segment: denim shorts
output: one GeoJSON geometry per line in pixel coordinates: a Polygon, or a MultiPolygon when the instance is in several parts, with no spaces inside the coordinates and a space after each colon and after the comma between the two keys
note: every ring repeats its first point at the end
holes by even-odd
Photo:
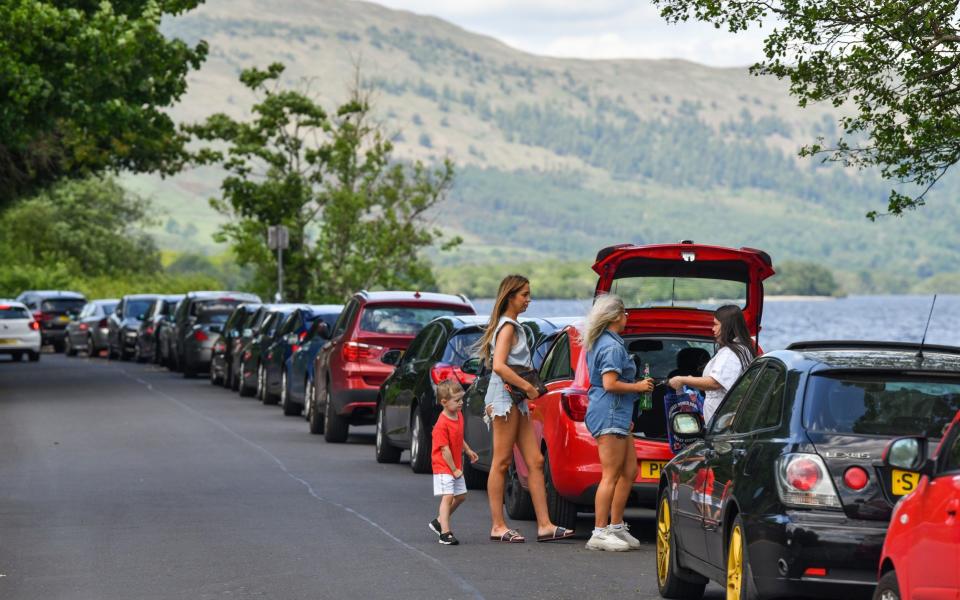
{"type": "Polygon", "coordinates": [[[614,394],[607,394],[602,399],[591,400],[588,406],[585,418],[585,424],[588,430],[595,438],[605,435],[612,434],[622,436],[629,435],[633,416],[633,403],[625,400],[614,394]]]}
{"type": "MultiPolygon", "coordinates": [[[[485,400],[485,408],[493,406],[491,417],[507,417],[514,402],[506,388],[501,378],[494,372],[490,378],[485,400]]],[[[529,415],[528,401],[525,399],[516,405],[520,413],[524,415],[529,415]]]]}

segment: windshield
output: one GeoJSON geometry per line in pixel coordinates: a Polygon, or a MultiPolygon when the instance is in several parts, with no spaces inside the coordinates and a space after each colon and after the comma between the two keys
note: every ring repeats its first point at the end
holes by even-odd
{"type": "Polygon", "coordinates": [[[444,350],[441,362],[457,366],[462,366],[464,362],[470,358],[474,351],[475,346],[482,336],[482,331],[474,330],[457,334],[451,338],[444,350]]]}
{"type": "Polygon", "coordinates": [[[704,310],[714,310],[723,304],[733,304],[745,309],[747,302],[747,284],[743,282],[717,279],[674,277],[630,277],[613,280],[610,292],[620,296],[627,308],[674,307],[694,308],[704,310]]]}
{"type": "Polygon", "coordinates": [[[385,334],[398,334],[415,335],[428,323],[437,317],[463,313],[452,309],[440,308],[373,306],[365,309],[360,320],[360,329],[366,332],[385,334]]]}
{"type": "Polygon", "coordinates": [[[6,306],[0,306],[0,320],[32,319],[31,315],[25,308],[5,305],[6,306]]]}
{"type": "Polygon", "coordinates": [[[808,430],[821,432],[892,436],[920,436],[939,438],[960,407],[960,379],[924,379],[858,375],[854,376],[812,376],[807,388],[804,409],[804,425],[808,430]]]}
{"type": "Polygon", "coordinates": [[[638,366],[638,376],[642,375],[645,364],[650,366],[650,376],[658,380],[678,375],[700,376],[705,365],[714,354],[715,344],[711,341],[688,339],[654,338],[625,339],[627,350],[638,366]]]}
{"type": "Polygon", "coordinates": [[[142,315],[145,315],[153,303],[155,299],[137,299],[133,300],[128,300],[125,305],[124,313],[124,318],[138,318],[142,315]]]}
{"type": "Polygon", "coordinates": [[[40,306],[42,312],[52,312],[59,313],[74,312],[78,313],[87,302],[83,299],[59,298],[43,300],[40,306]]]}

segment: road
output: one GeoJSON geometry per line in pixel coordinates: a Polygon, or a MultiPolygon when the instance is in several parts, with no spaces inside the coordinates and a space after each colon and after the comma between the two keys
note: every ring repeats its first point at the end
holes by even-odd
{"type": "MultiPolygon", "coordinates": [[[[510,545],[490,543],[485,491],[472,491],[452,522],[461,546],[440,546],[426,524],[437,512],[429,475],[414,475],[406,465],[378,465],[373,458],[373,428],[358,428],[347,444],[335,445],[309,433],[305,422],[199,379],[188,380],[154,366],[45,354],[39,363],[0,361],[0,600],[214,599],[401,598],[656,598],[654,516],[650,511],[631,512],[629,522],[644,548],[630,553],[598,553],[583,549],[592,522],[582,514],[577,541],[510,545]]],[[[529,538],[536,536],[533,522],[514,523],[529,538]]],[[[719,598],[724,590],[711,584],[707,597],[719,598]]]]}

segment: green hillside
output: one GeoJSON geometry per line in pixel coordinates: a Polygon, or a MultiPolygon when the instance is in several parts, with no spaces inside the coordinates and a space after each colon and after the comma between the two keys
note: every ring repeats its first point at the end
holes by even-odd
{"type": "MultiPolygon", "coordinates": [[[[458,166],[458,181],[449,202],[435,216],[440,224],[464,237],[466,243],[454,254],[434,257],[443,264],[487,262],[497,265],[547,258],[588,261],[599,247],[619,242],[659,242],[681,240],[766,248],[776,260],[815,260],[835,270],[849,291],[905,291],[935,275],[946,282],[958,263],[956,225],[960,220],[956,193],[935,193],[927,207],[902,219],[869,223],[862,215],[883,205],[890,186],[875,179],[796,158],[797,147],[818,137],[834,138],[836,114],[832,107],[797,108],[778,80],[750,76],[745,69],[717,69],[677,60],[572,60],[532,56],[438,19],[347,0],[311,1],[306,12],[302,1],[208,0],[200,9],[164,24],[169,35],[210,42],[210,57],[201,71],[191,76],[188,97],[173,111],[180,121],[196,121],[217,110],[240,116],[253,100],[236,81],[241,68],[278,61],[286,63],[289,84],[306,83],[328,106],[344,99],[358,64],[366,83],[376,89],[376,105],[384,125],[394,133],[399,158],[433,161],[449,156],[458,166]]],[[[210,250],[218,217],[205,203],[218,187],[219,173],[208,169],[165,180],[143,176],[126,178],[127,185],[151,196],[165,212],[156,234],[164,247],[210,250]]]]}

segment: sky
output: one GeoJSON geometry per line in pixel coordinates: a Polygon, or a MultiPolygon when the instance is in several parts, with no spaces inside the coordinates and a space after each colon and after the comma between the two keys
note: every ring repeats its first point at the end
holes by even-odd
{"type": "Polygon", "coordinates": [[[560,57],[587,58],[681,58],[712,66],[725,67],[750,65],[762,58],[763,31],[759,29],[733,34],[704,23],[667,24],[649,0],[463,0],[372,0],[378,4],[441,18],[471,31],[492,36],[514,47],[531,53],[560,57]]]}

